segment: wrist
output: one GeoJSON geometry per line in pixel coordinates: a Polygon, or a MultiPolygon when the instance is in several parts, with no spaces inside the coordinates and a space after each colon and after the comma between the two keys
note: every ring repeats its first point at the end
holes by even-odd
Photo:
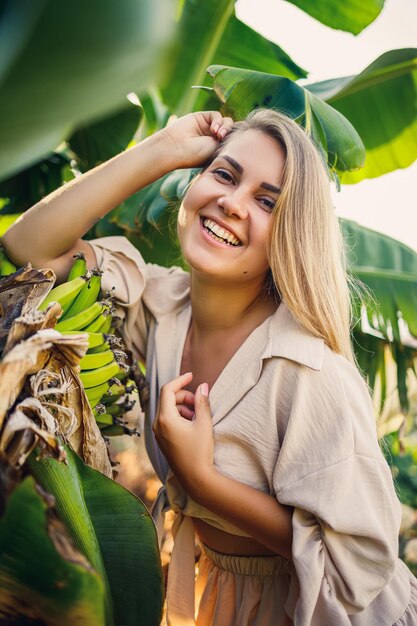
{"type": "Polygon", "coordinates": [[[169,129],[165,127],[153,135],[152,137],[155,141],[164,155],[164,159],[169,165],[170,171],[177,169],[187,168],[187,166],[184,160],[181,147],[176,139],[170,134],[169,129]]]}
{"type": "Polygon", "coordinates": [[[186,491],[197,504],[204,505],[207,499],[210,499],[210,495],[213,489],[215,490],[216,483],[219,479],[220,475],[214,465],[211,466],[197,472],[193,472],[193,474],[187,481],[186,491]]]}

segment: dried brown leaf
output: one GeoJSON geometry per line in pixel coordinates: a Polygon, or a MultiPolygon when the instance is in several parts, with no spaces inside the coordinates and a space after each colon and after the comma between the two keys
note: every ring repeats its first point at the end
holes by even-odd
{"type": "Polygon", "coordinates": [[[7,338],[6,344],[3,353],[3,357],[18,343],[31,336],[40,330],[45,329],[53,328],[57,322],[62,313],[62,309],[58,302],[50,305],[46,311],[39,311],[35,309],[29,309],[23,314],[12,322],[11,328],[7,338]]]}
{"type": "Polygon", "coordinates": [[[66,392],[61,395],[59,401],[60,406],[73,411],[74,421],[71,430],[64,430],[64,426],[60,424],[60,430],[76,453],[89,465],[110,477],[112,476],[112,472],[105,443],[98,427],[83,387],[78,376],[78,372],[76,368],[70,366],[62,359],[62,355],[58,355],[53,351],[46,365],[48,372],[59,373],[62,378],[69,382],[66,392]]]}
{"type": "Polygon", "coordinates": [[[65,454],[56,436],[57,427],[57,423],[54,418],[41,403],[38,399],[32,397],[28,397],[21,401],[16,407],[5,423],[0,440],[0,451],[8,460],[10,464],[17,468],[22,466],[31,452],[37,444],[39,439],[42,439],[48,448],[58,460],[65,460],[65,454]]]}
{"type": "Polygon", "coordinates": [[[50,269],[42,270],[37,270],[29,264],[16,272],[0,279],[0,350],[2,350],[5,344],[14,319],[27,312],[38,304],[52,288],[55,281],[55,275],[50,269]]]}

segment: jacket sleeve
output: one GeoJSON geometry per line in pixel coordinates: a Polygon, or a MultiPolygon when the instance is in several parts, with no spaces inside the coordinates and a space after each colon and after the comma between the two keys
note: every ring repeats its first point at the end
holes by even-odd
{"type": "Polygon", "coordinates": [[[274,474],[274,491],[279,502],[293,507],[293,575],[286,608],[295,626],[351,625],[348,616],[363,611],[389,582],[396,566],[401,508],[395,492],[390,470],[380,450],[376,434],[376,425],[369,393],[363,380],[355,368],[343,358],[329,351],[322,370],[317,373],[302,367],[295,391],[291,411],[274,474]]]}
{"type": "Polygon", "coordinates": [[[102,271],[102,290],[111,292],[115,300],[115,306],[117,314],[122,320],[121,330],[127,346],[133,353],[135,357],[145,359],[150,318],[169,313],[181,308],[188,301],[189,287],[189,275],[179,267],[168,268],[145,262],[138,250],[123,236],[98,238],[88,242],[92,247],[96,255],[98,268],[102,271]]]}

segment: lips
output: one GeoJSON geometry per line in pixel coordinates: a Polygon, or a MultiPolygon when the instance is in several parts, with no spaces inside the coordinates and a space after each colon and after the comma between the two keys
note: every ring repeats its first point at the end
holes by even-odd
{"type": "Polygon", "coordinates": [[[231,231],[227,228],[221,225],[217,222],[210,218],[202,216],[200,219],[203,227],[209,234],[211,236],[216,240],[232,247],[238,247],[243,245],[237,236],[231,231]]]}

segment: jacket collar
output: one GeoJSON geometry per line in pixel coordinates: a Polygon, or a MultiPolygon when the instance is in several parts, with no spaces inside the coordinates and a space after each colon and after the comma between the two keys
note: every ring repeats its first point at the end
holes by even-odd
{"type": "Polygon", "coordinates": [[[320,370],[323,362],[324,348],[324,340],[311,334],[301,326],[287,306],[282,302],[275,313],[271,316],[268,328],[268,339],[263,358],[280,357],[288,359],[306,366],[315,370],[320,370]]]}

